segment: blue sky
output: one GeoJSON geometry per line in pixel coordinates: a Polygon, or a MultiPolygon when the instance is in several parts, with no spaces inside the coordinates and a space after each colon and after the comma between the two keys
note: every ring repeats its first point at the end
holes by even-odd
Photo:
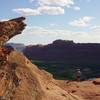
{"type": "Polygon", "coordinates": [[[46,44],[51,42],[54,40],[58,39],[73,40],[76,42],[80,42],[88,43],[86,42],[93,43],[100,43],[100,19],[99,21],[100,15],[99,11],[100,7],[100,0],[1,0],[0,5],[0,12],[2,12],[0,16],[0,20],[5,20],[21,16],[25,16],[26,18],[27,27],[26,28],[22,34],[15,37],[8,42],[21,43],[23,43],[27,45],[32,44],[46,44]]]}

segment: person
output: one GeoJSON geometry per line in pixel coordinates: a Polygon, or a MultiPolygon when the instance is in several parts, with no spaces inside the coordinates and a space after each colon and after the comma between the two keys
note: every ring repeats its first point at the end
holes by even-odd
{"type": "Polygon", "coordinates": [[[81,79],[82,73],[80,69],[77,69],[76,72],[76,79],[78,82],[82,80],[81,79]]]}

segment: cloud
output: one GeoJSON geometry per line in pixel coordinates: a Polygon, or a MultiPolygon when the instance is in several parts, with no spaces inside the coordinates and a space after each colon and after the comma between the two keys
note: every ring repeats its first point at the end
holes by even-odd
{"type": "Polygon", "coordinates": [[[19,9],[14,9],[12,10],[18,13],[26,16],[32,15],[36,16],[34,15],[40,15],[40,12],[36,9],[24,8],[17,8],[19,9]]]}
{"type": "Polygon", "coordinates": [[[55,15],[64,14],[64,9],[60,7],[55,7],[45,6],[41,6],[43,7],[39,7],[38,10],[40,13],[48,14],[51,15],[55,15]]]}
{"type": "Polygon", "coordinates": [[[98,25],[99,26],[94,26],[89,29],[91,29],[91,33],[100,34],[100,26],[98,25]]]}
{"type": "Polygon", "coordinates": [[[93,18],[94,17],[89,16],[85,16],[81,18],[80,18],[69,23],[69,25],[76,27],[79,27],[80,28],[89,26],[89,24],[93,18]]]}
{"type": "Polygon", "coordinates": [[[24,16],[38,15],[46,14],[51,15],[57,15],[64,14],[65,10],[64,12],[65,8],[65,7],[70,8],[71,8],[77,11],[80,10],[80,7],[76,6],[72,6],[75,5],[74,0],[29,0],[29,2],[37,4],[37,8],[31,9],[33,8],[19,8],[13,9],[13,11],[18,13],[21,14],[26,15],[24,16]]]}
{"type": "Polygon", "coordinates": [[[42,5],[47,5],[51,6],[52,5],[61,6],[65,6],[74,5],[74,1],[72,0],[38,0],[39,4],[42,5]]]}
{"type": "MultiPolygon", "coordinates": [[[[19,43],[23,43],[27,45],[32,44],[39,44],[43,43],[41,44],[46,44],[51,42],[57,39],[72,40],[79,43],[100,43],[100,34],[97,34],[100,33],[100,29],[97,31],[98,33],[94,33],[92,29],[90,29],[86,32],[84,31],[76,31],[76,32],[71,30],[55,28],[56,29],[52,29],[48,27],[49,28],[38,26],[28,26],[24,31],[22,34],[18,35],[10,40],[9,42],[19,43]]],[[[100,28],[99,26],[97,27],[100,28]]],[[[94,27],[93,29],[95,29],[94,27]]]]}
{"type": "Polygon", "coordinates": [[[37,15],[46,14],[51,15],[55,15],[64,14],[64,9],[60,7],[56,7],[44,6],[40,6],[42,7],[38,7],[37,9],[23,8],[14,9],[12,10],[20,14],[27,16],[34,15],[34,16],[37,15]]]}

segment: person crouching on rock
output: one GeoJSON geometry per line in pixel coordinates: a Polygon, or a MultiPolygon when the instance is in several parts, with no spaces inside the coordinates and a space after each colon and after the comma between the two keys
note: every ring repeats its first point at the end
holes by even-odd
{"type": "Polygon", "coordinates": [[[82,73],[80,69],[77,69],[76,72],[76,81],[80,82],[81,81],[82,73]]]}

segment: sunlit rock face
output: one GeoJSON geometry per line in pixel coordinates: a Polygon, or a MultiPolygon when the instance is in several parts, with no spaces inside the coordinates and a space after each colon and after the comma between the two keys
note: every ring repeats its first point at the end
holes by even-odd
{"type": "Polygon", "coordinates": [[[21,34],[21,33],[24,29],[26,25],[25,25],[23,21],[26,19],[23,17],[18,17],[20,18],[11,19],[13,20],[4,21],[0,22],[0,46],[2,46],[11,38],[16,35],[21,34]]]}

